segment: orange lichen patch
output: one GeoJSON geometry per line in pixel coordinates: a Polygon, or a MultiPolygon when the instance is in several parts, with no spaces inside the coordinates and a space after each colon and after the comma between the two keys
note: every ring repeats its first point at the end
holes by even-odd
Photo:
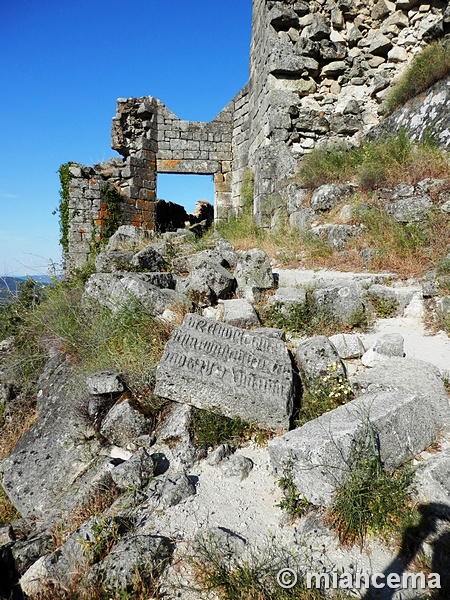
{"type": "Polygon", "coordinates": [[[173,159],[171,160],[160,160],[158,161],[159,171],[172,170],[176,169],[178,166],[182,161],[181,159],[173,159]]]}
{"type": "Polygon", "coordinates": [[[138,214],[137,214],[133,216],[132,221],[132,225],[136,227],[141,227],[143,223],[142,215],[138,214]]]}
{"type": "Polygon", "coordinates": [[[81,234],[85,233],[85,230],[84,229],[79,229],[79,233],[83,233],[81,234]]]}
{"type": "Polygon", "coordinates": [[[95,220],[96,225],[100,226],[104,225],[102,224],[107,221],[110,215],[110,213],[105,203],[104,202],[101,206],[99,211],[95,220]]]}

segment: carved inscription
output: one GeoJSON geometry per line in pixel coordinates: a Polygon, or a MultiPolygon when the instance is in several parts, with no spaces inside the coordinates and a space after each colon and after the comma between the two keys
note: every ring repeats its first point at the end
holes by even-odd
{"type": "Polygon", "coordinates": [[[273,427],[287,428],[292,407],[293,389],[293,376],[290,358],[282,341],[191,314],[186,316],[182,326],[177,329],[168,343],[157,370],[155,392],[159,395],[178,401],[184,401],[200,407],[210,407],[225,406],[225,414],[237,414],[246,419],[273,427]],[[265,414],[255,419],[254,410],[265,414]]]}

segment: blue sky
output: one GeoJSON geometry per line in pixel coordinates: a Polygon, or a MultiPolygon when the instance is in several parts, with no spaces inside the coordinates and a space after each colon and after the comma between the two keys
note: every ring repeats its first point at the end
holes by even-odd
{"type": "MultiPolygon", "coordinates": [[[[0,29],[0,275],[20,275],[46,272],[50,262],[60,263],[58,215],[51,215],[59,201],[59,181],[57,171],[60,165],[70,160],[90,165],[118,155],[110,147],[110,129],[117,97],[157,96],[182,119],[210,121],[248,81],[251,26],[251,0],[63,0],[2,0],[0,29]]],[[[157,196],[185,204],[190,210],[198,199],[213,199],[212,177],[159,176],[157,196]]]]}

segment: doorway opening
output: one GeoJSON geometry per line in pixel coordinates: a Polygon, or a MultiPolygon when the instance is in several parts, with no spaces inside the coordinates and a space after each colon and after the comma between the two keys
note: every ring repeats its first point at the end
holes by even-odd
{"type": "Polygon", "coordinates": [[[214,206],[214,175],[173,174],[157,173],[157,198],[176,203],[184,207],[187,213],[192,213],[195,209],[196,202],[200,200],[206,200],[214,206]]]}

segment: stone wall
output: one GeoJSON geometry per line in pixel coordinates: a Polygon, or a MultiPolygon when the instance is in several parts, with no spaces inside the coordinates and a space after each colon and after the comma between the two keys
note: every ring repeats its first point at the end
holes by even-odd
{"type": "Polygon", "coordinates": [[[255,173],[254,218],[261,227],[269,227],[278,222],[279,215],[286,210],[286,194],[282,193],[304,156],[320,145],[336,142],[353,145],[382,119],[382,103],[390,86],[425,44],[446,34],[450,23],[450,10],[443,0],[309,0],[253,0],[252,34],[249,82],[211,123],[182,121],[159,100],[152,97],[119,99],[112,129],[112,145],[124,158],[72,172],[70,207],[70,244],[68,264],[81,264],[89,249],[89,242],[104,222],[105,209],[101,191],[106,186],[114,187],[124,199],[119,201],[124,220],[148,229],[154,229],[157,173],[210,174],[214,176],[216,221],[238,214],[241,207],[240,189],[244,172],[248,167],[255,173]]]}

